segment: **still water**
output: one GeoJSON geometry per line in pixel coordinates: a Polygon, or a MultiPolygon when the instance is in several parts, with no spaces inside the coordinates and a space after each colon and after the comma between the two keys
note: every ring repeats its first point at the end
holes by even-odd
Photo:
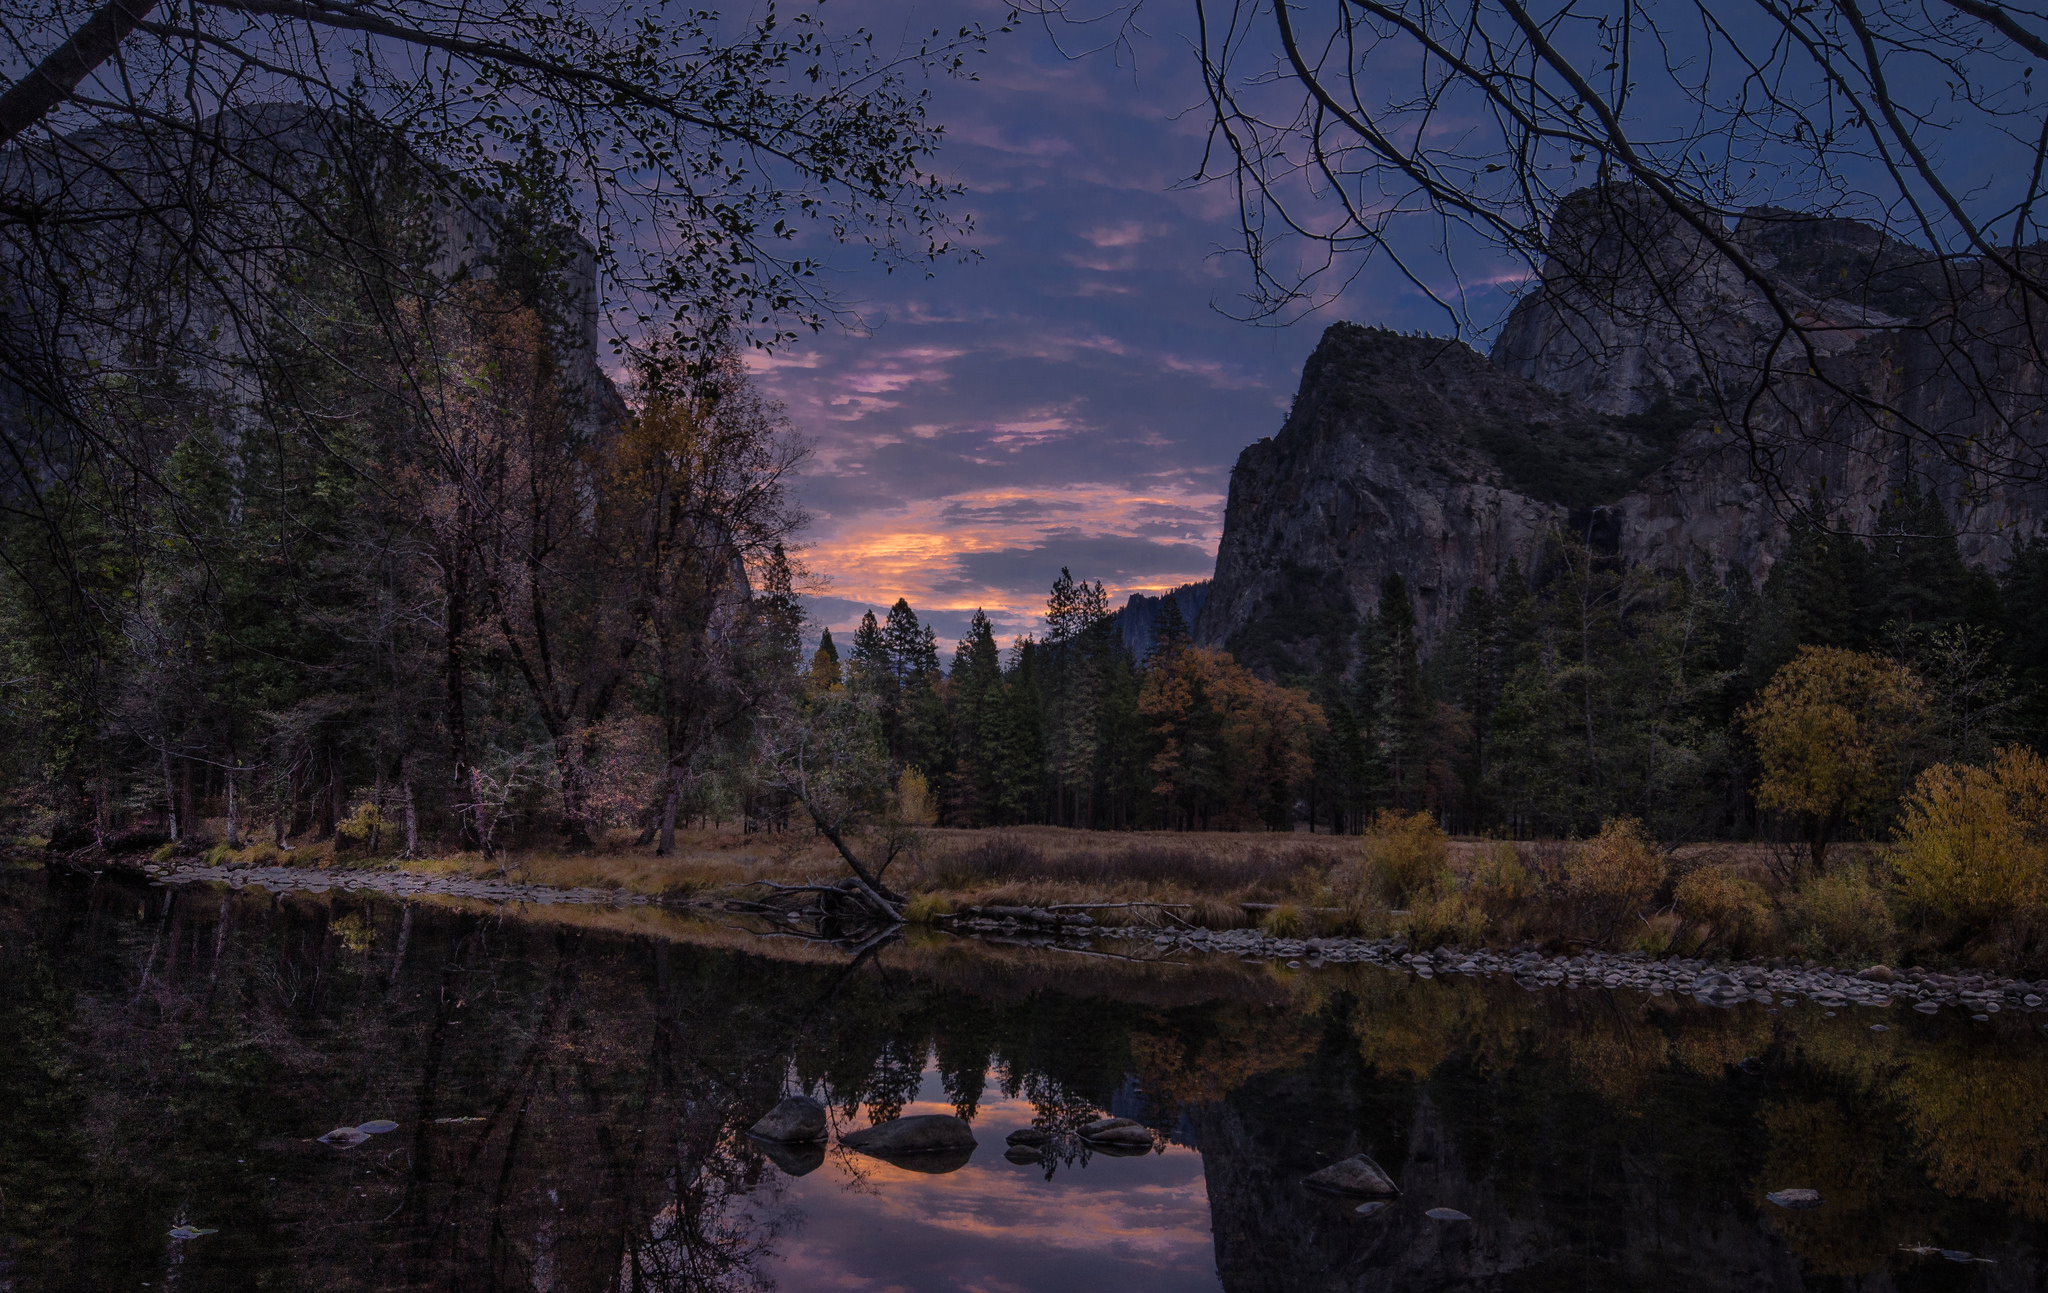
{"type": "Polygon", "coordinates": [[[39,871],[0,872],[0,1293],[72,1289],[969,1290],[1070,1293],[1092,1290],[2036,1290],[2048,1286],[2048,1016],[2008,1012],[1985,1023],[1900,1010],[1719,1009],[1627,992],[1528,993],[1509,983],[1414,980],[1368,965],[1294,971],[1229,961],[1162,964],[925,938],[855,953],[797,936],[768,937],[644,909],[518,915],[479,906],[51,880],[39,871]],[[840,1150],[767,1154],[743,1129],[791,1090],[818,1093],[841,1131],[907,1113],[955,1113],[972,1121],[980,1147],[955,1171],[918,1171],[840,1150]],[[1107,1111],[1153,1127],[1155,1152],[1008,1162],[1003,1137],[1020,1126],[1068,1128],[1107,1111]],[[1399,1203],[1371,1217],[1299,1185],[1317,1167],[1369,1151],[1404,1187],[1399,1203]],[[1820,1190],[1820,1208],[1788,1213],[1763,1200],[1786,1187],[1820,1190]],[[347,1149],[316,1140],[332,1128],[396,1123],[347,1149]]]}

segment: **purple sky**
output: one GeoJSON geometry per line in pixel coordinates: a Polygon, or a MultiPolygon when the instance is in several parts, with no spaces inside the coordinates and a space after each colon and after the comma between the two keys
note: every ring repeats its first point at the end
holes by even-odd
{"type": "MultiPolygon", "coordinates": [[[[1132,591],[1155,591],[1211,574],[1230,467],[1242,447],[1279,429],[1305,359],[1326,323],[1337,319],[1443,331],[1445,318],[1390,275],[1363,280],[1336,306],[1285,327],[1254,326],[1227,317],[1249,281],[1235,246],[1235,199],[1225,186],[1185,187],[1199,162],[1207,121],[1200,80],[1184,35],[1165,28],[1186,6],[1146,8],[1151,31],[1128,56],[1065,57],[1040,25],[994,38],[978,81],[939,84],[935,114],[949,128],[940,168],[967,186],[980,261],[942,266],[934,279],[850,270],[842,288],[867,325],[858,333],[823,333],[757,365],[758,376],[817,447],[799,488],[814,520],[809,564],[830,583],[812,611],[837,631],[904,595],[950,645],[976,606],[987,609],[1002,636],[1029,630],[1061,565],[1107,585],[1117,605],[1132,591]]],[[[825,6],[828,22],[869,26],[884,43],[975,14],[999,23],[1001,5],[884,3],[825,6]]]]}

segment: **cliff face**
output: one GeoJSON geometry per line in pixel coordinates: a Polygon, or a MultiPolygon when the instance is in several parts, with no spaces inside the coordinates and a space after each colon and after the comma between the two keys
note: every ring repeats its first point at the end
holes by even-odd
{"type": "Polygon", "coordinates": [[[1344,323],[1329,328],[1307,366],[1292,411],[1279,433],[1244,450],[1233,473],[1216,575],[1194,637],[1280,671],[1341,667],[1350,630],[1374,605],[1387,573],[1408,581],[1425,643],[1437,640],[1471,588],[1493,582],[1512,557],[1527,564],[1553,528],[1660,569],[1740,567],[1761,582],[1787,538],[1784,501],[1816,490],[1839,524],[1868,531],[1884,498],[1911,475],[1947,506],[1967,561],[1998,566],[2048,519],[2048,488],[2013,482],[2047,447],[2048,372],[2027,321],[1979,265],[1936,261],[1861,224],[1767,209],[1748,212],[1728,236],[1781,283],[1780,301],[1813,326],[1814,355],[1785,341],[1776,308],[1718,258],[1698,231],[1623,192],[1574,195],[1558,213],[1543,283],[1512,312],[1490,359],[1455,341],[1406,337],[1344,323]]]}

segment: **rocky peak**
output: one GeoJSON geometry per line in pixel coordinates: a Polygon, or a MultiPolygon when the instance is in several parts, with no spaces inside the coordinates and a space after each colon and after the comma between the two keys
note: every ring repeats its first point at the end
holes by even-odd
{"type": "Polygon", "coordinates": [[[1981,469],[2000,454],[2041,455],[2042,422],[2014,423],[2001,408],[2048,407],[2048,372],[1978,265],[1938,258],[1857,222],[1757,207],[1729,228],[1711,213],[1673,214],[1634,189],[1574,193],[1559,209],[1541,282],[1513,311],[1489,358],[1454,340],[1408,336],[1348,323],[1331,326],[1304,367],[1301,388],[1280,431],[1245,448],[1233,472],[1214,585],[1194,631],[1198,643],[1231,649],[1268,673],[1344,670],[1353,631],[1391,572],[1408,582],[1425,646],[1437,640],[1471,588],[1490,585],[1512,557],[1529,566],[1544,536],[1560,530],[1655,569],[1739,566],[1761,582],[1786,541],[1785,500],[1813,490],[1838,524],[1868,530],[1884,498],[1911,477],[1949,509],[1966,559],[1996,566],[2048,519],[2048,488],[1981,469]],[[1728,240],[1770,276],[1781,301],[1811,324],[1820,371],[1786,371],[1780,314],[1716,246],[1728,240]],[[1770,378],[1770,413],[1738,435],[1714,415],[1721,402],[1770,378]],[[1985,462],[1921,452],[1863,401],[1966,446],[1985,462]],[[1957,336],[1982,337],[1974,388],[1957,381],[1938,330],[1955,324],[1957,336]],[[1776,496],[1757,483],[1760,463],[1776,477],[1776,496]]]}

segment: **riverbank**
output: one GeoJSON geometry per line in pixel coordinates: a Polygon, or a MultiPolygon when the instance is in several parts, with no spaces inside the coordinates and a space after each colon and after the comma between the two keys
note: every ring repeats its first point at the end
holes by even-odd
{"type": "MultiPolygon", "coordinates": [[[[1460,975],[1511,979],[1527,990],[1609,989],[1688,997],[1719,1008],[1752,1002],[1771,1008],[1804,1000],[1825,1009],[1910,1007],[1926,1014],[1955,1009],[1982,1023],[2003,1012],[2048,1016],[2048,982],[1979,973],[1944,973],[1923,968],[1817,966],[1781,959],[1720,960],[1694,957],[1651,958],[1640,952],[1547,953],[1532,949],[1508,952],[1446,945],[1420,951],[1401,938],[1283,937],[1253,927],[1221,930],[1106,923],[1083,911],[993,906],[971,908],[936,922],[945,933],[959,938],[1038,947],[1053,951],[1099,952],[1108,947],[1131,959],[1162,961],[1201,957],[1231,957],[1296,972],[1356,963],[1379,965],[1423,980],[1460,975]]],[[[539,907],[662,906],[736,915],[731,894],[704,892],[669,898],[594,886],[563,887],[499,878],[407,871],[191,865],[149,862],[136,871],[152,882],[181,886],[204,882],[281,893],[367,892],[397,899],[436,897],[539,907]]]]}

